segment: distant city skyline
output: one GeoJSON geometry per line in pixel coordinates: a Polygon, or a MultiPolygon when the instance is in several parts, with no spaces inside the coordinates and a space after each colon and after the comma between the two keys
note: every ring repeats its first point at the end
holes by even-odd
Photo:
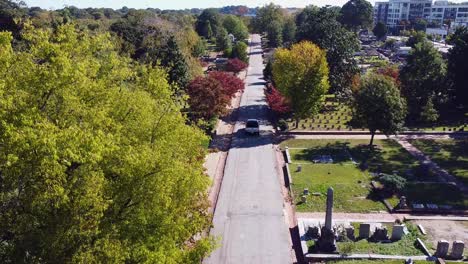
{"type": "MultiPolygon", "coordinates": [[[[172,9],[208,8],[211,7],[221,7],[231,5],[245,5],[249,7],[253,7],[262,6],[271,2],[286,7],[297,7],[301,8],[311,4],[319,6],[330,5],[341,6],[348,1],[346,0],[311,0],[307,1],[303,0],[278,0],[274,1],[268,0],[225,0],[221,1],[217,0],[200,0],[196,1],[178,0],[173,0],[169,1],[165,0],[25,0],[25,2],[29,7],[38,6],[45,9],[59,9],[68,6],[75,6],[79,8],[96,7],[94,8],[109,7],[114,9],[118,9],[124,6],[131,8],[143,9],[147,8],[172,9]]],[[[461,0],[456,0],[452,2],[464,2],[461,0]]],[[[374,0],[368,1],[374,4],[374,0]]]]}

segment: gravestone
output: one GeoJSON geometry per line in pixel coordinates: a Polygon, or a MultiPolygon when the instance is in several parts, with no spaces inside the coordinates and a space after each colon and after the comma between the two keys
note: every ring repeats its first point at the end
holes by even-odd
{"type": "Polygon", "coordinates": [[[370,237],[370,224],[366,223],[362,223],[360,224],[359,233],[359,238],[362,238],[366,239],[370,237]]]}
{"type": "Polygon", "coordinates": [[[372,237],[373,237],[374,240],[379,241],[383,241],[388,240],[388,231],[386,227],[377,227],[372,237]]]}
{"type": "Polygon", "coordinates": [[[353,226],[350,226],[345,228],[347,238],[351,240],[355,240],[355,230],[353,226]]]}
{"type": "Polygon", "coordinates": [[[401,196],[400,199],[398,206],[398,208],[403,209],[404,209],[408,208],[407,201],[405,196],[401,196]]]}
{"type": "Polygon", "coordinates": [[[302,171],[302,167],[303,166],[299,165],[298,164],[296,172],[301,172],[302,171]]]}
{"type": "Polygon", "coordinates": [[[435,254],[433,254],[437,257],[445,258],[447,255],[449,248],[449,242],[445,240],[439,240],[437,244],[437,248],[435,254]]]}
{"type": "Polygon", "coordinates": [[[405,226],[403,225],[393,225],[392,234],[391,236],[391,240],[399,240],[403,237],[404,233],[404,230],[405,226]]]}
{"type": "Polygon", "coordinates": [[[332,227],[332,221],[333,199],[333,195],[334,193],[333,188],[329,187],[327,192],[326,211],[325,222],[325,226],[322,227],[321,231],[321,235],[317,242],[318,247],[319,251],[328,253],[336,251],[336,235],[332,227]]]}
{"type": "Polygon", "coordinates": [[[307,231],[307,234],[310,238],[315,239],[319,238],[320,236],[320,228],[317,226],[310,226],[307,231]]]}
{"type": "Polygon", "coordinates": [[[455,259],[459,259],[463,258],[464,254],[464,242],[462,241],[454,241],[452,245],[452,248],[451,257],[455,259]]]}

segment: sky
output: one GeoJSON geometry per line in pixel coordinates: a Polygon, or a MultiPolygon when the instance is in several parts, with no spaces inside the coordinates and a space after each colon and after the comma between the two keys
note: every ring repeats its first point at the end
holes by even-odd
{"type": "MultiPolygon", "coordinates": [[[[175,9],[196,8],[219,7],[230,5],[245,5],[251,7],[262,6],[271,2],[273,2],[284,7],[303,7],[312,4],[319,6],[327,5],[334,5],[341,6],[348,0],[275,0],[205,0],[24,0],[29,7],[38,6],[45,9],[57,9],[72,5],[80,8],[95,7],[108,7],[118,9],[124,6],[131,8],[144,8],[175,9]]],[[[375,2],[372,0],[371,3],[375,2]]]]}

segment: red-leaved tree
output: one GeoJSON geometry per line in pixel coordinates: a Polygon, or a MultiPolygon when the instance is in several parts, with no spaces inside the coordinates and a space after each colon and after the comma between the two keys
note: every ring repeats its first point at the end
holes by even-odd
{"type": "Polygon", "coordinates": [[[382,75],[392,78],[397,86],[397,87],[401,87],[401,84],[399,76],[399,71],[398,67],[392,66],[386,66],[381,68],[377,70],[377,72],[382,75]]]}
{"type": "Polygon", "coordinates": [[[206,77],[198,77],[191,81],[187,88],[187,92],[189,96],[188,102],[190,106],[193,116],[199,118],[210,119],[215,116],[224,114],[226,111],[226,106],[230,101],[230,97],[226,93],[223,88],[222,84],[216,79],[213,77],[210,76],[206,77]]]}
{"type": "Polygon", "coordinates": [[[226,71],[231,72],[235,72],[233,73],[237,74],[242,71],[248,67],[248,64],[237,58],[233,58],[235,59],[229,59],[226,64],[226,71]]]}
{"type": "Polygon", "coordinates": [[[244,88],[244,82],[239,78],[229,73],[220,71],[210,72],[209,77],[213,78],[220,82],[226,95],[230,97],[234,97],[237,92],[243,90],[244,88]]]}
{"type": "Polygon", "coordinates": [[[290,105],[288,101],[275,87],[271,86],[268,93],[266,95],[266,99],[269,106],[273,111],[279,114],[285,114],[290,112],[291,110],[290,105]]]}

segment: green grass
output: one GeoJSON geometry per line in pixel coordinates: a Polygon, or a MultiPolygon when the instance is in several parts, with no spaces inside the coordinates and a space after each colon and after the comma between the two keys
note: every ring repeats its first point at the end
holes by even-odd
{"type": "MultiPolygon", "coordinates": [[[[370,181],[374,178],[369,172],[381,172],[391,174],[395,172],[401,176],[406,177],[409,183],[406,189],[399,194],[407,196],[408,202],[423,203],[433,203],[441,205],[451,205],[457,208],[468,208],[468,200],[455,186],[447,184],[420,183],[421,180],[434,180],[430,174],[419,174],[417,161],[394,140],[375,140],[375,150],[368,149],[368,140],[310,140],[292,139],[282,143],[281,147],[290,147],[290,153],[293,162],[290,166],[292,181],[291,188],[295,198],[296,208],[299,212],[318,211],[324,211],[327,189],[331,186],[335,191],[335,200],[334,207],[336,212],[365,212],[387,210],[379,200],[377,194],[371,190],[370,181]],[[331,155],[334,160],[333,164],[315,164],[312,160],[318,155],[331,155]],[[311,193],[320,193],[321,195],[311,195],[307,197],[308,203],[300,203],[304,187],[308,188],[311,193]],[[367,164],[367,170],[361,169],[359,165],[363,162],[367,164]],[[355,165],[350,159],[350,154],[356,162],[355,165]],[[298,173],[298,165],[303,169],[298,173]]],[[[397,205],[399,200],[398,196],[386,197],[390,204],[397,205]]]]}
{"type": "MultiPolygon", "coordinates": [[[[335,130],[346,131],[368,131],[360,127],[352,127],[350,130],[350,122],[352,118],[351,108],[345,104],[337,101],[334,95],[326,95],[322,108],[319,113],[307,119],[300,120],[298,128],[295,127],[295,121],[291,119],[287,120],[289,130],[303,130],[326,131],[330,130],[335,131],[335,130]]],[[[467,132],[468,128],[468,112],[463,115],[462,110],[451,110],[451,112],[447,112],[443,117],[441,116],[439,121],[431,125],[408,125],[408,130],[413,131],[440,131],[438,132],[447,131],[458,131],[463,129],[467,132]]]]}
{"type": "Polygon", "coordinates": [[[355,161],[359,163],[364,161],[368,166],[369,170],[375,172],[379,171],[385,173],[392,173],[395,171],[402,175],[405,174],[408,169],[412,169],[418,165],[417,161],[403,148],[396,142],[392,140],[374,140],[375,149],[371,150],[368,148],[369,140],[363,139],[343,139],[341,140],[331,139],[311,140],[293,139],[281,143],[281,148],[287,146],[291,148],[308,148],[305,150],[297,150],[291,149],[290,152],[295,163],[296,162],[303,163],[310,162],[313,157],[319,154],[333,155],[334,159],[340,161],[348,157],[345,150],[347,149],[355,161]]]}
{"type": "Polygon", "coordinates": [[[468,139],[439,140],[420,139],[416,140],[412,140],[411,143],[417,148],[426,154],[430,156],[430,158],[440,166],[448,171],[448,172],[457,177],[461,180],[466,184],[468,184],[468,139]]]}
{"type": "Polygon", "coordinates": [[[304,119],[299,121],[299,127],[296,129],[294,120],[288,120],[288,126],[290,130],[323,130],[321,131],[332,130],[348,130],[348,123],[351,119],[351,113],[350,109],[347,105],[334,101],[334,96],[327,96],[322,108],[320,112],[312,117],[308,119],[304,119]]]}
{"type": "Polygon", "coordinates": [[[373,193],[369,184],[372,178],[368,171],[359,169],[357,165],[350,161],[349,153],[359,163],[365,160],[369,163],[369,168],[378,168],[389,173],[396,169],[404,170],[408,167],[412,167],[415,163],[411,156],[395,142],[391,140],[375,140],[377,147],[371,153],[367,146],[368,140],[297,140],[293,139],[282,143],[282,147],[288,146],[292,148],[308,148],[306,149],[290,149],[290,153],[294,163],[290,167],[292,175],[292,189],[297,205],[297,210],[301,212],[312,211],[324,211],[326,198],[325,196],[327,188],[331,186],[335,189],[335,198],[334,209],[338,212],[365,212],[386,210],[385,207],[373,193]],[[336,163],[330,164],[315,164],[311,161],[317,155],[331,155],[336,163]],[[320,196],[309,195],[307,203],[299,203],[304,188],[309,188],[310,192],[317,192],[323,194],[320,196]],[[302,170],[297,172],[297,164],[302,165],[302,170]]]}
{"type": "Polygon", "coordinates": [[[291,185],[294,194],[296,205],[296,210],[300,212],[317,211],[325,211],[326,195],[327,188],[331,186],[334,188],[334,210],[337,212],[365,212],[385,210],[384,205],[376,199],[370,196],[371,192],[369,184],[371,177],[367,172],[363,172],[358,169],[351,163],[346,163],[342,164],[310,164],[302,165],[302,172],[295,172],[296,167],[292,164],[291,168],[293,181],[291,185]],[[320,192],[321,196],[309,195],[307,203],[300,203],[300,199],[304,188],[309,188],[311,193],[320,192]]]}
{"type": "MultiPolygon", "coordinates": [[[[416,240],[418,237],[424,240],[423,236],[419,235],[419,232],[415,226],[406,224],[410,233],[406,235],[400,240],[390,243],[382,243],[370,242],[366,239],[362,239],[354,242],[337,242],[338,252],[341,246],[342,247],[346,245],[351,245],[351,253],[367,253],[387,255],[402,255],[406,256],[419,255],[425,255],[420,249],[416,247],[416,240]]],[[[356,234],[359,234],[359,225],[355,225],[355,230],[356,234]]],[[[388,234],[391,234],[391,225],[386,226],[388,230],[388,234]]]]}

